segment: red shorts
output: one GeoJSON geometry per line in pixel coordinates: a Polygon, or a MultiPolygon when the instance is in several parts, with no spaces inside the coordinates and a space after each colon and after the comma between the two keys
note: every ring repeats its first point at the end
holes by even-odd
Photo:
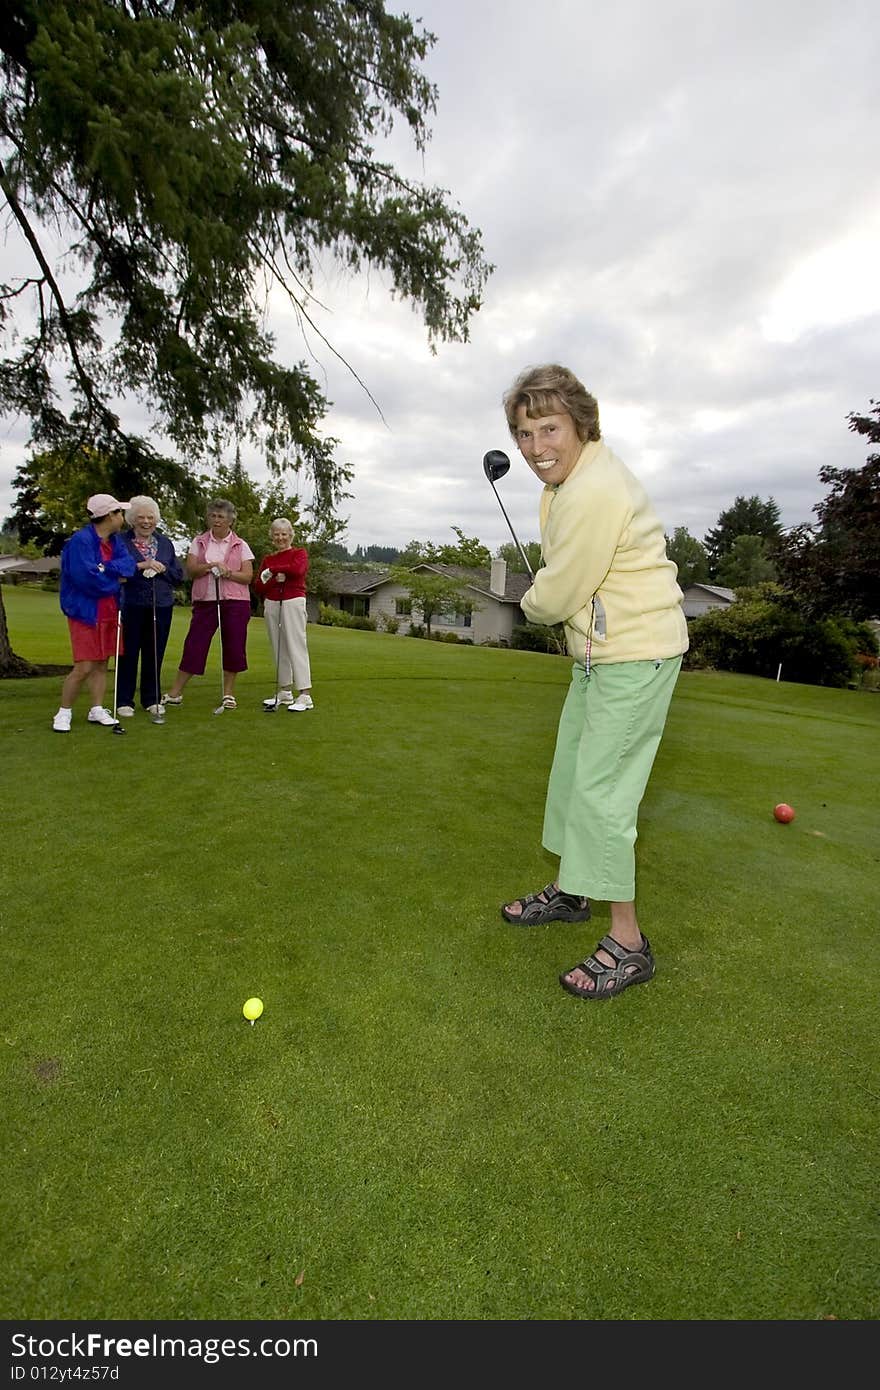
{"type": "MultiPolygon", "coordinates": [[[[74,662],[89,661],[104,661],[116,653],[117,633],[117,621],[115,617],[112,621],[99,620],[96,626],[92,627],[78,620],[67,618],[74,662]]],[[[119,637],[120,642],[119,649],[120,655],[124,649],[120,632],[119,637]]]]}

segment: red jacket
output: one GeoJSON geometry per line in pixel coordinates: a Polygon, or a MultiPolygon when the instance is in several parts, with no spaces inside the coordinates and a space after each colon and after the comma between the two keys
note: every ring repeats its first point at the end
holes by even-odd
{"type": "Polygon", "coordinates": [[[289,548],[283,551],[269,554],[261,559],[255,570],[252,586],[259,595],[275,601],[297,597],[305,597],[305,579],[308,568],[308,554],[304,548],[289,548]],[[260,576],[264,570],[270,570],[273,576],[267,583],[263,583],[260,576]],[[274,579],[275,573],[282,573],[286,576],[283,586],[274,579]]]}

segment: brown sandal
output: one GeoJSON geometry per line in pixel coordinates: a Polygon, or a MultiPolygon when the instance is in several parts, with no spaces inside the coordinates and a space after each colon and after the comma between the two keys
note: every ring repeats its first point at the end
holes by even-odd
{"type": "Polygon", "coordinates": [[[510,923],[522,925],[538,925],[553,921],[578,922],[589,920],[591,913],[589,898],[563,893],[554,883],[550,883],[541,890],[513,901],[520,905],[522,911],[517,915],[509,913],[507,903],[501,907],[501,915],[510,923]]]}
{"type": "Polygon", "coordinates": [[[597,1000],[613,996],[631,985],[649,981],[655,973],[656,965],[648,939],[642,935],[642,946],[634,952],[622,946],[611,935],[605,935],[601,940],[590,957],[560,975],[559,980],[564,990],[579,998],[597,1000]],[[590,990],[567,979],[573,970],[581,970],[593,980],[595,986],[590,990]],[[614,966],[609,966],[598,960],[597,953],[601,948],[617,962],[614,966]]]}

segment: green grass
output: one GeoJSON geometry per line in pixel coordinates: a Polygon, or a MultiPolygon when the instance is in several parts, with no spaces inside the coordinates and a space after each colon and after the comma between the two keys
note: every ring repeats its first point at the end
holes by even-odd
{"type": "MultiPolygon", "coordinates": [[[[309,627],[316,711],[265,716],[258,706],[274,683],[263,625],[253,623],[237,712],[212,719],[219,688],[215,659],[161,728],[135,717],[125,741],[86,723],[83,695],[69,737],[50,733],[59,680],[7,681],[0,688],[4,781],[4,1141],[2,1316],[35,1319],[872,1319],[878,1317],[877,1106],[879,700],[869,695],[712,674],[682,675],[639,824],[639,913],[659,959],[656,981],[599,1005],[571,999],[556,982],[608,926],[605,904],[588,927],[510,928],[497,904],[552,877],[556,862],[539,847],[544,788],[570,665],[564,659],[309,627]],[[770,813],[780,799],[796,806],[796,821],[780,827],[770,813]],[[240,1013],[252,993],[266,1002],[254,1028],[240,1013]]],[[[4,587],[14,649],[36,662],[66,661],[68,638],[53,595],[4,587]]],[[[177,611],[166,670],[175,668],[189,615],[177,611]]]]}

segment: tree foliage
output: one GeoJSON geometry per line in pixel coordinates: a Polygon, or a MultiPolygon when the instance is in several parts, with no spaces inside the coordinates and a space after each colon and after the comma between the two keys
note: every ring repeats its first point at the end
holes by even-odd
{"type": "Polygon", "coordinates": [[[762,536],[744,535],[736,536],[730,549],[717,567],[717,579],[720,584],[736,591],[775,581],[777,577],[776,568],[770,552],[770,545],[762,536]]]}
{"type": "Polygon", "coordinates": [[[764,501],[754,494],[752,497],[737,496],[732,506],[721,512],[716,526],[707,532],[704,542],[709,564],[709,575],[713,582],[717,581],[722,563],[730,553],[738,536],[758,536],[773,544],[781,534],[779,507],[772,497],[764,501]]]}
{"type": "MultiPolygon", "coordinates": [[[[496,552],[496,557],[506,561],[508,571],[514,573],[526,573],[525,567],[517,546],[511,541],[501,544],[496,552]]],[[[528,559],[530,567],[534,574],[542,564],[541,541],[528,541],[523,544],[523,548],[528,559]]]]}
{"type": "Polygon", "coordinates": [[[691,535],[686,527],[676,527],[672,537],[666,537],[667,555],[678,567],[678,584],[684,590],[693,584],[707,582],[709,576],[708,559],[705,548],[699,540],[691,535]]]}
{"type": "Polygon", "coordinates": [[[453,525],[451,529],[458,538],[458,544],[445,543],[441,544],[430,541],[411,540],[399,555],[398,564],[402,566],[413,566],[420,563],[427,563],[453,565],[469,568],[489,568],[491,564],[491,555],[488,549],[478,538],[465,536],[461,527],[453,525]]]}
{"type": "Polygon", "coordinates": [[[775,678],[781,665],[785,680],[840,688],[853,682],[859,669],[858,657],[877,649],[870,629],[828,617],[812,622],[804,614],[796,598],[776,584],[765,584],[740,592],[736,602],[725,609],[714,609],[689,622],[690,649],[684,660],[690,669],[705,667],[775,678]]]}
{"type": "MultiPolygon", "coordinates": [[[[814,508],[819,525],[794,528],[780,540],[776,557],[781,579],[797,596],[808,615],[816,617],[824,614],[843,615],[856,620],[880,616],[880,453],[871,453],[862,469],[821,468],[818,477],[830,491],[814,508]]],[[[849,415],[849,428],[876,444],[880,443],[880,403],[872,401],[869,415],[849,415]]]]}

